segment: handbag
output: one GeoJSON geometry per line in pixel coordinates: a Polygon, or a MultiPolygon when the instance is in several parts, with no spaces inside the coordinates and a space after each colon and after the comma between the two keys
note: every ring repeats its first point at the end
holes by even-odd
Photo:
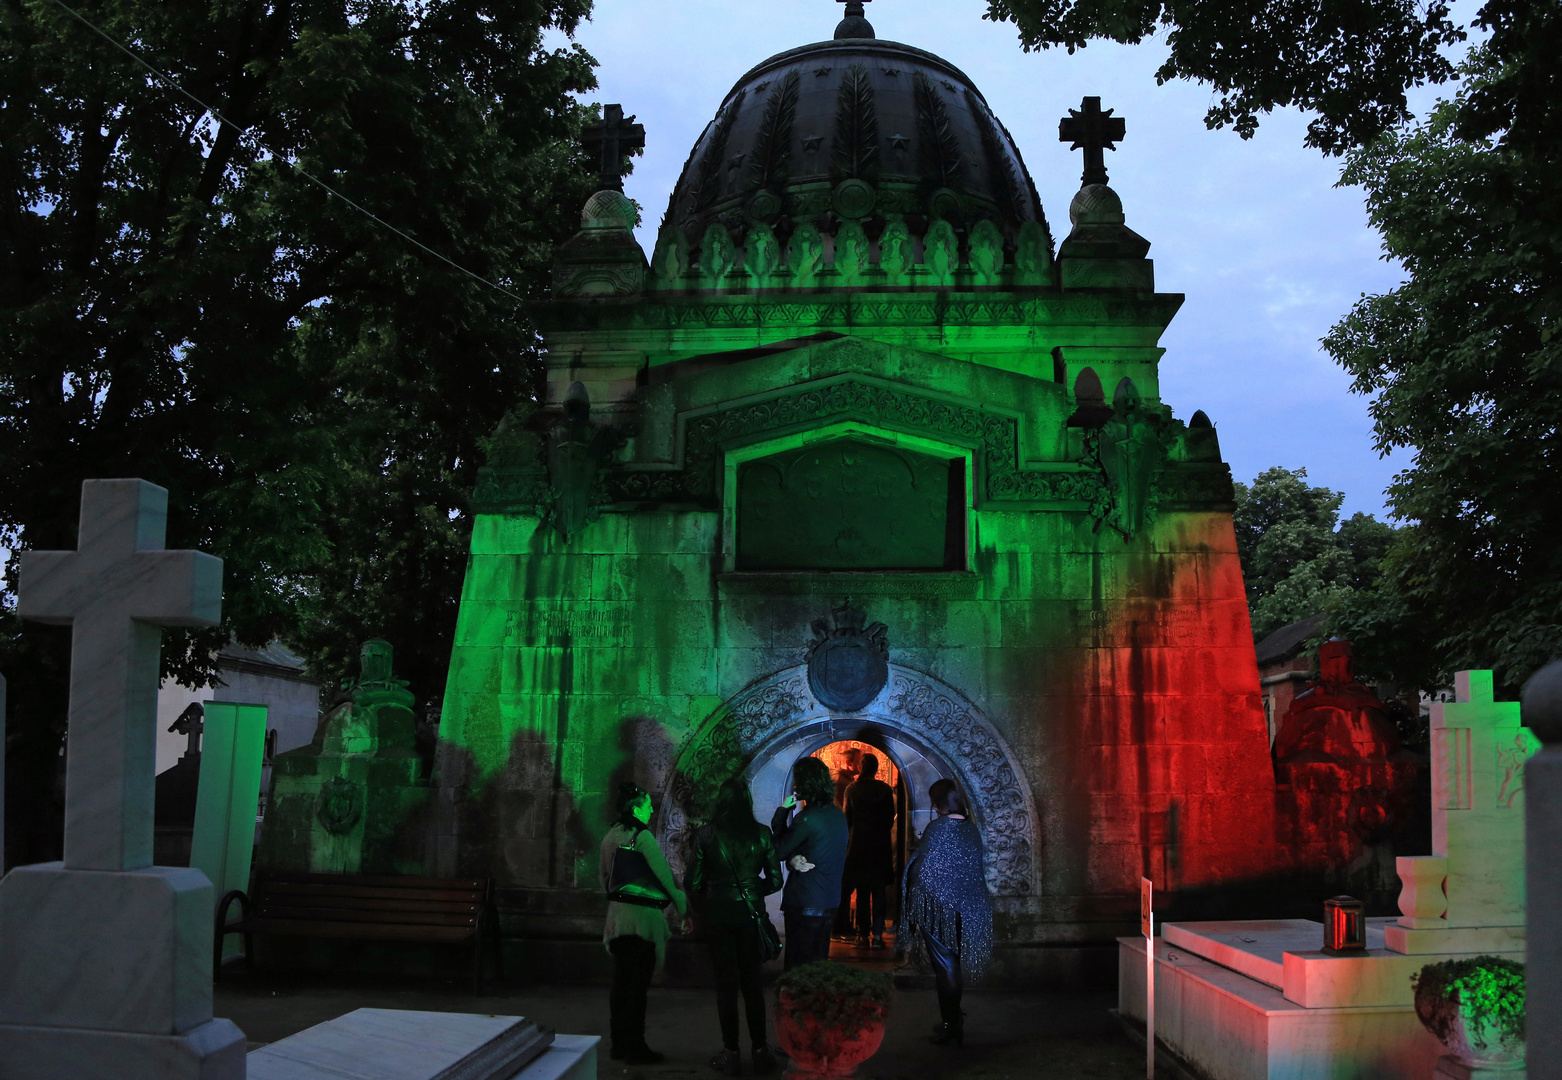
{"type": "Polygon", "coordinates": [[[609,876],[608,891],[609,900],[621,903],[664,909],[673,901],[655,875],[646,857],[632,847],[619,847],[615,851],[609,876]]]}
{"type": "Polygon", "coordinates": [[[735,884],[747,907],[755,929],[761,963],[769,963],[781,955],[782,947],[778,933],[766,912],[754,903],[747,888],[737,873],[721,835],[717,832],[714,837],[723,859],[733,876],[735,884]]]}

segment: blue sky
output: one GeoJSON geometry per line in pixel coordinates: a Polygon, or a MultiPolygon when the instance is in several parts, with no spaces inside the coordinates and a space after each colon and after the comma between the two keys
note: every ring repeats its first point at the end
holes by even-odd
{"type": "MultiPolygon", "coordinates": [[[[1106,163],[1131,227],[1151,241],[1158,290],[1186,293],[1186,303],[1162,339],[1161,396],[1183,420],[1202,408],[1219,428],[1222,450],[1237,479],[1249,480],[1268,466],[1306,467],[1313,481],[1346,492],[1344,512],[1384,513],[1382,491],[1400,464],[1373,451],[1366,400],[1350,393],[1348,378],[1323,353],[1317,341],[1362,293],[1383,292],[1399,283],[1399,269],[1381,260],[1378,237],[1367,225],[1360,190],[1336,188],[1340,163],[1301,146],[1306,121],[1293,111],[1268,117],[1253,140],[1204,128],[1209,90],[1187,82],[1157,86],[1152,74],[1164,56],[1163,46],[1094,44],[1072,56],[1057,50],[1024,54],[1012,26],[984,21],[985,0],[874,0],[866,10],[880,37],[928,49],[953,62],[971,77],[1019,144],[1057,239],[1067,234],[1067,205],[1079,185],[1080,159],[1057,139],[1057,119],[1085,95],[1097,95],[1127,121],[1127,138],[1106,163]]],[[[843,7],[828,0],[597,0],[594,19],[576,37],[600,63],[598,101],[620,103],[647,128],[647,147],[625,189],[646,211],[640,238],[648,250],[688,151],[732,84],[749,68],[773,53],[829,37],[843,7]]]]}

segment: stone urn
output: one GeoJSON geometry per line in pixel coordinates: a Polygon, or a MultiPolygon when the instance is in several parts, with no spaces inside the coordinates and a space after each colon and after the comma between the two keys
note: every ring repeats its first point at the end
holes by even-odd
{"type": "Polygon", "coordinates": [[[782,989],[775,1013],[775,1023],[779,1047],[792,1061],[786,1074],[787,1080],[847,1080],[855,1075],[857,1068],[876,1053],[883,1041],[885,1030],[885,1011],[882,1006],[873,1005],[858,1011],[857,1017],[827,1018],[798,1007],[790,991],[782,989]]]}
{"type": "Polygon", "coordinates": [[[1451,1058],[1473,1070],[1517,1072],[1525,1068],[1527,1047],[1523,1029],[1524,975],[1521,962],[1484,956],[1466,960],[1450,961],[1425,966],[1414,981],[1416,1014],[1424,1026],[1443,1043],[1451,1058]]]}

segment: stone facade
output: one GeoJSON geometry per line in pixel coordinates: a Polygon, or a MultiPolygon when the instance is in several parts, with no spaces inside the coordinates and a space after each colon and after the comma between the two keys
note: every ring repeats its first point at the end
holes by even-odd
{"type": "Polygon", "coordinates": [[[1267,877],[1287,863],[1275,844],[1275,785],[1231,512],[1231,480],[1208,419],[1178,420],[1159,396],[1160,337],[1183,297],[1155,291],[1149,244],[1126,227],[1119,197],[1100,182],[1081,190],[1057,256],[1017,152],[962,74],[926,53],[872,40],[836,40],[769,60],[738,84],[693,153],[648,267],[630,232],[634,212],[612,191],[592,197],[579,240],[562,251],[555,300],[537,311],[549,352],[542,407],[517,407],[496,434],[474,498],[478,512],[440,730],[427,873],[491,874],[501,882],[506,930],[537,964],[546,943],[600,934],[597,848],[618,782],[630,778],[658,795],[657,829],[676,863],[714,785],[741,770],[764,801],[780,791],[791,760],[832,740],[870,733],[910,776],[952,775],[972,794],[1000,920],[999,974],[1035,973],[1075,946],[1106,942],[1135,923],[1140,877],[1174,894],[1267,877]],[[846,604],[884,628],[889,670],[876,697],[855,712],[822,706],[807,677],[813,624],[846,604]],[[736,139],[791,156],[792,171],[723,172],[736,139]],[[872,134],[880,148],[831,180],[816,129],[837,147],[872,134]],[[956,181],[958,158],[980,153],[986,166],[956,181]],[[793,98],[772,117],[763,94],[793,98]]]}

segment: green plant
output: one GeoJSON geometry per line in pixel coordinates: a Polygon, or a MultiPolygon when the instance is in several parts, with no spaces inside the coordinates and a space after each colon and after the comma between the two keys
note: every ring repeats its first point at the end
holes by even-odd
{"type": "Polygon", "coordinates": [[[893,987],[888,975],[867,972],[851,966],[826,960],[802,965],[783,974],[778,982],[779,989],[787,994],[794,1022],[801,1024],[811,1017],[822,1027],[839,1030],[850,1038],[887,1013],[892,999],[893,987]]]}
{"type": "MultiPolygon", "coordinates": [[[[1485,1031],[1492,1030],[1504,1044],[1525,1042],[1525,968],[1522,962],[1496,956],[1482,955],[1467,959],[1451,960],[1427,965],[1411,979],[1415,990],[1418,1016],[1431,1031],[1446,1043],[1455,1017],[1460,1012],[1481,1023],[1468,1026],[1472,1040],[1480,1040],[1485,1031]]],[[[1475,1041],[1476,1049],[1486,1049],[1485,1042],[1475,1041]]]]}

